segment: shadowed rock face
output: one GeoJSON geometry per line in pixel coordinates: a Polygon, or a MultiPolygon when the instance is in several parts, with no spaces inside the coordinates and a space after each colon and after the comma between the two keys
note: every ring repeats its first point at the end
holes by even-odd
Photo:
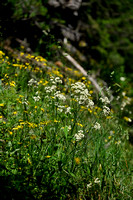
{"type": "Polygon", "coordinates": [[[83,0],[49,0],[48,2],[50,6],[52,6],[56,8],[61,6],[63,8],[68,8],[72,10],[78,10],[80,8],[82,1],[83,0]]]}

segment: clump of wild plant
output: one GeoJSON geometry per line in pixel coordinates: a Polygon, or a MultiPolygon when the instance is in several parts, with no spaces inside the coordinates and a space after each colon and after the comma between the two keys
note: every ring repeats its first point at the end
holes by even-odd
{"type": "MultiPolygon", "coordinates": [[[[123,150],[125,147],[125,142],[128,138],[127,133],[118,122],[114,112],[111,108],[109,99],[101,97],[98,103],[93,98],[90,88],[91,83],[87,81],[81,82],[81,76],[77,82],[70,78],[62,81],[63,77],[58,68],[47,72],[39,68],[30,66],[29,64],[23,64],[19,61],[11,61],[1,50],[0,54],[1,58],[0,69],[2,80],[0,91],[0,132],[1,140],[0,159],[1,167],[0,174],[5,177],[9,176],[10,185],[7,189],[12,193],[12,186],[17,192],[26,193],[26,198],[43,199],[131,199],[131,194],[126,185],[131,183],[128,174],[130,171],[123,150]]],[[[41,57],[35,57],[36,60],[41,59],[46,67],[46,60],[41,57]]]]}

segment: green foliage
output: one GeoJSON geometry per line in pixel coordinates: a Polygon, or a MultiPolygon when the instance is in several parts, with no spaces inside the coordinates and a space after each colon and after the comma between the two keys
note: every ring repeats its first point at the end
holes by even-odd
{"type": "MultiPolygon", "coordinates": [[[[71,71],[76,74],[77,80],[65,75],[62,70],[49,64],[47,60],[40,56],[26,55],[26,61],[22,63],[20,59],[12,59],[8,57],[0,50],[1,61],[0,66],[1,85],[0,92],[0,139],[1,146],[0,153],[0,175],[2,176],[1,199],[11,198],[16,199],[58,199],[62,200],[67,199],[97,199],[97,197],[101,199],[132,199],[132,186],[133,186],[131,174],[132,166],[131,160],[132,156],[127,148],[128,140],[128,134],[119,123],[119,119],[115,110],[110,109],[110,102],[108,98],[96,98],[93,92],[91,83],[87,79],[71,69],[67,67],[65,71],[71,71]]],[[[24,53],[20,52],[20,57],[23,57],[24,53]]],[[[121,105],[117,106],[120,112],[121,105]]],[[[129,117],[125,119],[130,121],[129,117]]]]}
{"type": "MultiPolygon", "coordinates": [[[[1,29],[2,36],[5,37],[5,35],[10,36],[21,37],[21,39],[27,38],[27,40],[33,50],[37,51],[39,55],[41,55],[53,59],[53,55],[59,56],[61,54],[58,54],[59,50],[58,48],[53,48],[49,49],[50,46],[55,47],[57,43],[50,38],[54,35],[56,39],[62,41],[64,37],[62,34],[61,27],[65,27],[68,28],[73,27],[72,30],[77,30],[77,33],[81,35],[79,40],[72,41],[69,37],[68,40],[77,50],[74,55],[79,61],[87,70],[92,69],[96,71],[100,69],[100,76],[110,85],[108,81],[110,74],[113,70],[118,71],[121,66],[124,66],[123,76],[127,75],[129,79],[132,79],[132,68],[133,64],[132,60],[133,44],[132,45],[133,38],[132,34],[133,30],[132,21],[133,23],[133,2],[129,0],[123,1],[118,0],[108,1],[96,1],[92,0],[88,1],[83,1],[83,3],[78,11],[78,15],[79,16],[75,17],[71,9],[66,9],[60,5],[60,7],[56,8],[53,7],[48,4],[48,0],[43,1],[41,0],[37,1],[33,0],[27,1],[29,0],[20,1],[22,0],[7,0],[2,2],[2,9],[8,10],[8,14],[6,23],[2,24],[1,29]],[[79,52],[86,57],[86,61],[80,60],[79,52]],[[27,31],[27,33],[22,34],[24,27],[27,31]],[[85,46],[79,45],[84,41],[85,46]],[[8,19],[13,19],[13,22],[12,22],[8,19]],[[11,28],[13,24],[14,28],[11,28]],[[106,76],[104,75],[106,70],[106,76]]],[[[130,82],[132,88],[132,81],[131,83],[130,82]]]]}

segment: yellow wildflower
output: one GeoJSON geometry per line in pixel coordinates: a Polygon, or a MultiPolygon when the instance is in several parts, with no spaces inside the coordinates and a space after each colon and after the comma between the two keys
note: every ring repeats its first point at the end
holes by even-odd
{"type": "Polygon", "coordinates": [[[86,77],[82,77],[82,80],[86,80],[86,77]]]}
{"type": "Polygon", "coordinates": [[[14,111],[13,114],[16,115],[17,113],[17,111],[14,111]]]}
{"type": "Polygon", "coordinates": [[[15,87],[15,82],[13,80],[11,83],[10,81],[10,86],[15,87]]]}
{"type": "Polygon", "coordinates": [[[32,164],[31,160],[28,158],[27,160],[30,165],[32,164]]]}
{"type": "Polygon", "coordinates": [[[80,164],[80,158],[79,157],[75,157],[74,159],[76,163],[76,164],[80,164]]]}
{"type": "Polygon", "coordinates": [[[94,92],[91,90],[88,92],[91,94],[94,92]]]}
{"type": "Polygon", "coordinates": [[[41,111],[44,112],[44,110],[45,109],[41,108],[41,111]]]}
{"type": "Polygon", "coordinates": [[[50,158],[52,156],[47,155],[46,158],[50,158]]]}
{"type": "Polygon", "coordinates": [[[32,135],[30,138],[32,139],[36,139],[36,135],[32,135]]]}
{"type": "Polygon", "coordinates": [[[133,121],[129,118],[125,116],[123,119],[128,122],[132,122],[133,121]]]}

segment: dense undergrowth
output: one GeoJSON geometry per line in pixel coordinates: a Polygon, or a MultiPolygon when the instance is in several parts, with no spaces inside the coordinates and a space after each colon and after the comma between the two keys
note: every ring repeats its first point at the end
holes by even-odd
{"type": "MultiPolygon", "coordinates": [[[[58,199],[62,199],[83,200],[88,199],[95,200],[99,199],[122,200],[130,200],[133,198],[132,193],[133,184],[132,175],[132,164],[133,164],[131,152],[132,148],[128,142],[128,132],[123,126],[118,117],[118,112],[121,112],[121,108],[125,109],[126,105],[132,101],[123,93],[121,98],[123,98],[119,106],[117,97],[113,101],[113,106],[108,97],[101,97],[100,94],[96,95],[93,87],[90,81],[77,71],[69,67],[59,68],[50,63],[41,56],[35,56],[28,54],[26,57],[27,61],[23,62],[17,58],[10,58],[2,51],[0,51],[0,74],[1,78],[0,87],[0,141],[1,145],[0,154],[0,165],[1,187],[0,189],[1,199],[58,199]],[[37,66],[36,62],[41,63],[41,67],[37,66]],[[115,110],[115,105],[117,108],[117,113],[115,110]]],[[[124,119],[130,123],[132,120],[124,115],[124,119]]],[[[20,51],[20,59],[25,54],[20,51]]]]}

